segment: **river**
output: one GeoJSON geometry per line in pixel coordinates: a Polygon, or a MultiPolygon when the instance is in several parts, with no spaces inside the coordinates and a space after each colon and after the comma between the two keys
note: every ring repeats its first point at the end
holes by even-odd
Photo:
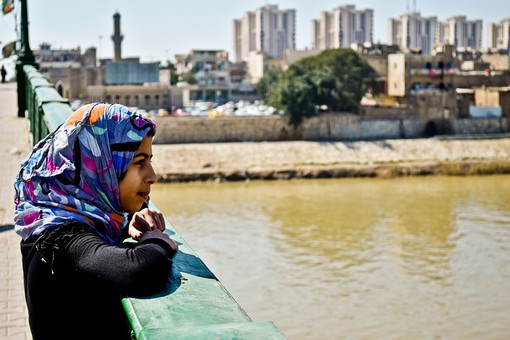
{"type": "Polygon", "coordinates": [[[480,177],[417,177],[390,179],[352,179],[217,183],[156,184],[151,197],[172,224],[255,321],[273,321],[289,339],[334,339],[341,338],[390,339],[445,338],[468,339],[502,339],[510,336],[510,176],[484,176],[480,177]]]}

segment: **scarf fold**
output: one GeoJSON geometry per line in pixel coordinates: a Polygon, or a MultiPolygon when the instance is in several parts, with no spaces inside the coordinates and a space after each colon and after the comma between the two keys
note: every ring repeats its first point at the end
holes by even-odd
{"type": "Polygon", "coordinates": [[[120,210],[119,189],[119,182],[127,170],[135,152],[148,132],[156,128],[153,122],[119,104],[94,103],[82,107],[76,111],[59,127],[36,145],[26,159],[21,163],[20,170],[15,183],[15,208],[14,219],[16,232],[25,240],[32,236],[41,234],[45,229],[60,225],[67,221],[72,220],[88,224],[109,244],[117,244],[121,229],[126,225],[126,214],[120,210]]]}

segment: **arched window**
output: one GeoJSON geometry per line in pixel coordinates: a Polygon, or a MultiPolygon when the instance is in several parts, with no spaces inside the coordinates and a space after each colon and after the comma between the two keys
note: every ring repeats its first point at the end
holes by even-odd
{"type": "Polygon", "coordinates": [[[56,85],[56,89],[58,93],[62,96],[64,96],[64,83],[62,81],[58,81],[56,85]]]}

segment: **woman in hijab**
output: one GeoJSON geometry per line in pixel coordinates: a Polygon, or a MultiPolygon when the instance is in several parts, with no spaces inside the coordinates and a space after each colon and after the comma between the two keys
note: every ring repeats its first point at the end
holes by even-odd
{"type": "Polygon", "coordinates": [[[37,144],[22,165],[15,184],[15,230],[22,237],[21,248],[23,259],[25,293],[33,339],[130,339],[130,328],[121,304],[122,297],[153,294],[164,288],[170,274],[171,260],[178,247],[163,231],[165,227],[163,216],[158,212],[146,208],[151,186],[157,180],[151,164],[152,142],[156,126],[151,122],[119,104],[95,103],[80,108],[57,129],[37,144]],[[139,240],[137,244],[122,242],[129,236],[139,240]]]}

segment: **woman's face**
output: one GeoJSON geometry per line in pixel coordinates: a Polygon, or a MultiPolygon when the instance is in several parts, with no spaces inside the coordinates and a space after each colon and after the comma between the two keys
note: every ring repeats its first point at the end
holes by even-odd
{"type": "Polygon", "coordinates": [[[151,186],[158,180],[151,163],[152,153],[152,137],[148,137],[143,138],[141,145],[135,153],[133,158],[124,177],[119,183],[120,197],[120,206],[123,211],[129,213],[134,213],[140,210],[141,206],[147,199],[149,195],[151,186]]]}

